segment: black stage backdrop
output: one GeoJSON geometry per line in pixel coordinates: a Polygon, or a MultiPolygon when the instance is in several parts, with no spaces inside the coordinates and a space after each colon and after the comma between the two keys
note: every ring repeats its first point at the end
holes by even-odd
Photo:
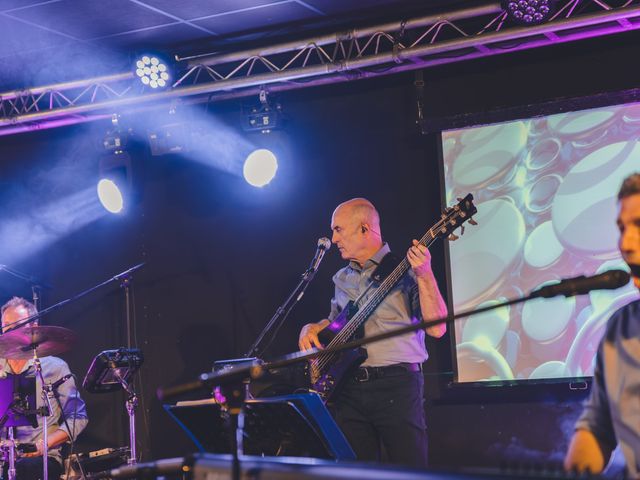
{"type": "MultiPolygon", "coordinates": [[[[384,238],[400,253],[438,217],[441,197],[437,135],[421,135],[416,124],[416,97],[413,73],[291,92],[279,96],[288,119],[285,130],[271,133],[287,147],[276,182],[260,192],[251,188],[240,178],[182,157],[135,155],[135,175],[141,194],[138,202],[126,217],[105,216],[75,231],[72,225],[52,232],[57,239],[25,258],[0,257],[1,262],[42,277],[54,286],[43,295],[48,306],[144,260],[147,266],[134,276],[135,339],[147,358],[139,376],[138,438],[145,460],[184,454],[194,449],[184,434],[167,417],[155,395],[156,388],[189,380],[211,368],[212,361],[243,355],[309,263],[319,236],[330,236],[330,216],[337,203],[355,196],[366,196],[380,209],[384,238]]],[[[489,396],[486,389],[462,392],[444,387],[451,378],[451,356],[449,338],[428,343],[432,354],[427,367],[428,414],[433,466],[498,466],[508,462],[558,462],[585,393],[540,384],[522,393],[503,386],[489,396]]],[[[637,87],[640,83],[632,54],[638,35],[599,41],[494,58],[425,71],[425,112],[429,119],[539,102],[563,96],[586,95],[637,87]]],[[[7,241],[5,235],[20,227],[13,221],[16,213],[30,225],[34,213],[52,203],[57,187],[47,182],[45,173],[62,163],[65,182],[77,178],[78,185],[97,175],[96,144],[108,126],[105,122],[0,139],[0,202],[4,224],[0,245],[7,241]]],[[[76,331],[80,342],[63,356],[78,375],[83,376],[93,356],[102,350],[127,344],[123,292],[115,283],[50,316],[44,323],[65,326],[76,331]]],[[[265,357],[296,350],[299,327],[327,315],[331,290],[331,274],[343,264],[335,251],[329,252],[315,280],[265,357]]],[[[129,437],[122,393],[95,395],[83,391],[91,421],[78,447],[82,450],[127,444],[129,437]]],[[[210,106],[208,115],[228,128],[258,143],[260,135],[241,132],[240,101],[210,106]]],[[[432,248],[435,274],[446,291],[442,242],[432,248]]],[[[2,295],[25,289],[2,276],[2,295]]]]}

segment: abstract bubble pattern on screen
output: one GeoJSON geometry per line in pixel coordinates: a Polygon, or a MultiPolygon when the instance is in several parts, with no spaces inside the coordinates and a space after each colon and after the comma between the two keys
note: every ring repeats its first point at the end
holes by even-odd
{"type": "MultiPolygon", "coordinates": [[[[640,171],[640,105],[625,105],[555,115],[527,120],[442,132],[446,196],[448,204],[470,192],[474,194],[479,226],[467,229],[462,239],[449,243],[454,311],[476,308],[525,294],[538,287],[572,276],[595,274],[611,268],[626,268],[617,250],[616,195],[623,179],[631,173],[640,171]]],[[[607,320],[614,311],[638,297],[638,291],[631,285],[614,291],[598,291],[572,298],[539,299],[488,314],[474,315],[456,324],[458,380],[463,382],[488,380],[541,379],[592,375],[594,357],[607,320]]]]}

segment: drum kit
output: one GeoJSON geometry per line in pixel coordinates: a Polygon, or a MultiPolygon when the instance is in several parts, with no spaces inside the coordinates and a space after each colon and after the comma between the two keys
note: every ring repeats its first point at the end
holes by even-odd
{"type": "MultiPolygon", "coordinates": [[[[50,384],[45,384],[40,359],[44,357],[64,353],[71,348],[76,338],[75,333],[66,328],[57,326],[40,326],[31,324],[8,332],[0,336],[0,357],[9,360],[26,360],[33,359],[33,363],[36,377],[40,379],[42,390],[43,407],[26,411],[20,408],[16,408],[16,402],[20,400],[24,392],[9,391],[11,400],[6,407],[4,414],[0,419],[0,428],[8,427],[8,439],[0,445],[5,452],[5,462],[8,466],[7,479],[12,480],[16,479],[16,451],[37,451],[35,445],[26,444],[18,445],[14,439],[14,427],[32,424],[26,417],[36,415],[41,418],[43,459],[48,457],[48,438],[47,420],[52,410],[50,394],[55,388],[50,384]]],[[[43,462],[43,478],[48,478],[48,462],[43,462]]],[[[16,383],[10,378],[4,378],[12,383],[8,389],[13,390],[16,383]]]]}
{"type": "MultiPolygon", "coordinates": [[[[129,290],[133,273],[145,264],[141,263],[69,298],[49,307],[30,317],[4,327],[4,332],[0,337],[0,358],[9,362],[23,360],[33,360],[35,375],[14,375],[9,372],[0,372],[0,429],[7,429],[7,439],[0,441],[0,449],[4,454],[4,461],[2,467],[7,469],[7,479],[12,480],[16,478],[16,455],[18,451],[25,453],[39,451],[38,446],[33,444],[20,444],[16,441],[14,428],[30,425],[32,428],[41,428],[42,458],[48,458],[47,418],[53,410],[50,399],[55,398],[57,388],[69,377],[65,376],[50,384],[45,383],[40,358],[62,354],[71,349],[76,338],[76,334],[67,328],[55,326],[39,326],[34,321],[113,282],[119,282],[126,294],[127,302],[127,324],[129,324],[129,290]],[[39,379],[42,401],[39,407],[36,401],[36,379],[39,379]],[[31,379],[28,388],[24,387],[23,379],[31,379]],[[41,418],[39,427],[37,418],[41,418]]],[[[130,418],[133,418],[133,412],[137,399],[130,379],[142,362],[140,353],[135,369],[122,369],[112,362],[116,367],[109,369],[101,369],[99,373],[104,375],[109,374],[108,382],[115,383],[129,394],[127,406],[130,418]]],[[[31,287],[34,305],[38,307],[40,296],[39,292],[41,287],[50,288],[50,286],[38,281],[32,276],[19,272],[4,265],[0,265],[0,272],[6,272],[13,280],[17,279],[31,287]]],[[[97,380],[93,376],[90,380],[90,388],[98,388],[95,382],[105,381],[102,377],[97,380]]],[[[48,462],[43,462],[43,478],[48,478],[48,462]]],[[[136,349],[129,349],[127,359],[140,352],[136,349]]],[[[136,458],[134,453],[129,459],[129,463],[136,463],[136,458]]],[[[135,446],[135,431],[129,436],[135,446]]],[[[82,385],[87,388],[87,377],[82,385]]],[[[113,391],[113,387],[103,391],[113,391]]],[[[120,356],[125,355],[119,350],[120,356]]],[[[134,447],[130,452],[136,452],[134,447]]]]}

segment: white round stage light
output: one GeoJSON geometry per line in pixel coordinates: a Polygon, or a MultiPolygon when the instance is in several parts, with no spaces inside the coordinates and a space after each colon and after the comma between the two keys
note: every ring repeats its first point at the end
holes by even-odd
{"type": "Polygon", "coordinates": [[[116,214],[121,213],[124,207],[124,199],[122,193],[114,181],[109,179],[101,179],[98,184],[97,189],[98,198],[105,209],[111,213],[116,214]]]}
{"type": "Polygon", "coordinates": [[[244,179],[251,185],[257,187],[262,187],[268,184],[275,176],[277,171],[278,165],[276,156],[270,151],[266,149],[258,149],[249,154],[244,164],[243,171],[244,179]]]}
{"type": "Polygon", "coordinates": [[[168,87],[170,76],[168,66],[160,57],[146,55],[137,60],[135,67],[135,73],[136,75],[144,85],[153,89],[168,87]]]}

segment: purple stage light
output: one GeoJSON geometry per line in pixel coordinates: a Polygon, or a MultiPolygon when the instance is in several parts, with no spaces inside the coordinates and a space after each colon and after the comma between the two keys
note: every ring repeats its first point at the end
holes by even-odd
{"type": "Polygon", "coordinates": [[[506,13],[514,22],[525,25],[534,25],[543,23],[549,20],[555,12],[556,8],[556,0],[502,0],[501,4],[506,13]]]}

